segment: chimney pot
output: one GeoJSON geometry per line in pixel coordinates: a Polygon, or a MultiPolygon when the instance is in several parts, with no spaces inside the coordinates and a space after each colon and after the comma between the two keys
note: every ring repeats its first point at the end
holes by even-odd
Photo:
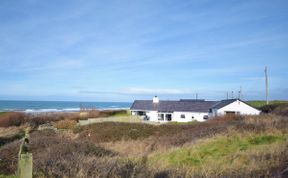
{"type": "Polygon", "coordinates": [[[153,103],[159,103],[159,99],[156,95],[153,99],[153,103]]]}

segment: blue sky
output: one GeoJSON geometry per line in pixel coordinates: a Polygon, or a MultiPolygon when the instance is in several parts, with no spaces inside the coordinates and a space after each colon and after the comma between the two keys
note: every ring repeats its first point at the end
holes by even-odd
{"type": "Polygon", "coordinates": [[[234,97],[242,85],[243,99],[265,99],[264,67],[268,65],[269,75],[269,99],[288,99],[288,0],[225,0],[221,1],[207,0],[138,0],[109,0],[105,1],[87,0],[83,1],[77,0],[0,0],[0,99],[27,100],[69,100],[92,101],[132,101],[136,99],[149,99],[156,94],[162,99],[195,98],[195,92],[202,98],[211,100],[226,99],[226,92],[234,91],[234,97]]]}

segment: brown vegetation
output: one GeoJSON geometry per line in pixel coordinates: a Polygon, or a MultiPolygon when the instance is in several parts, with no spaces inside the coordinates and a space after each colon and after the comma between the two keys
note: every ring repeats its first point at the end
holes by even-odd
{"type": "Polygon", "coordinates": [[[39,125],[52,122],[56,122],[62,120],[72,120],[77,121],[81,119],[93,118],[104,117],[108,117],[122,115],[127,115],[127,111],[125,110],[110,110],[100,111],[95,109],[92,109],[88,110],[81,110],[81,112],[59,112],[37,113],[33,113],[13,112],[9,112],[1,113],[0,116],[0,127],[4,127],[19,126],[27,123],[28,124],[33,128],[37,128],[39,125]]]}
{"type": "Polygon", "coordinates": [[[5,113],[2,113],[0,116],[0,127],[6,127],[15,126],[19,126],[25,122],[25,114],[20,112],[9,112],[5,113]]]}
{"type": "Polygon", "coordinates": [[[149,130],[148,134],[144,134],[147,132],[140,132],[144,130],[138,128],[138,138],[133,137],[129,137],[130,132],[128,131],[134,129],[138,126],[136,124],[108,123],[97,124],[84,127],[82,132],[80,132],[80,138],[84,139],[88,139],[98,143],[112,150],[116,150],[120,153],[126,156],[144,156],[154,151],[159,150],[164,151],[171,148],[183,146],[193,143],[199,139],[210,138],[220,134],[226,135],[232,132],[240,133],[257,133],[270,132],[274,130],[280,131],[286,133],[288,132],[288,119],[285,117],[278,117],[270,115],[259,116],[237,117],[233,118],[229,117],[219,118],[203,123],[196,123],[184,125],[159,125],[161,126],[145,125],[144,129],[149,130]],[[112,131],[104,132],[110,128],[115,127],[112,131]],[[90,137],[88,138],[84,136],[90,133],[90,137]],[[117,135],[117,131],[119,134],[110,140],[113,135],[117,135]],[[123,132],[123,128],[127,129],[123,132]],[[98,128],[100,132],[96,132],[98,128]]]}
{"type": "Polygon", "coordinates": [[[6,128],[0,127],[0,147],[5,144],[6,144],[15,140],[17,140],[23,137],[24,135],[24,127],[26,126],[22,127],[18,127],[12,126],[14,127],[8,127],[6,128]]]}
{"type": "Polygon", "coordinates": [[[286,116],[288,116],[288,104],[287,102],[285,103],[275,103],[261,106],[259,109],[264,113],[269,113],[277,115],[286,116]]]}
{"type": "MultiPolygon", "coordinates": [[[[68,131],[33,131],[30,135],[31,141],[29,149],[33,154],[34,164],[33,173],[34,177],[280,177],[287,174],[288,164],[288,142],[287,138],[288,130],[288,120],[286,116],[267,115],[255,116],[221,117],[201,123],[178,124],[174,123],[162,125],[152,125],[137,123],[123,123],[107,122],[84,126],[75,126],[76,121],[72,118],[59,121],[54,120],[57,127],[68,129],[68,131]],[[189,158],[190,154],[199,154],[199,158],[195,157],[189,158]]],[[[19,141],[13,141],[0,147],[0,174],[13,174],[16,169],[17,154],[19,147],[19,141]]]]}
{"type": "Polygon", "coordinates": [[[73,120],[65,119],[66,120],[61,120],[55,123],[54,126],[58,129],[74,129],[76,127],[77,121],[73,120]]]}

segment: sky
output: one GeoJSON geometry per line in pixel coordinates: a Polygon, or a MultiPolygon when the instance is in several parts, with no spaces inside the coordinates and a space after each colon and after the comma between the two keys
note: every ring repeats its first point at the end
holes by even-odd
{"type": "Polygon", "coordinates": [[[265,100],[265,88],[264,67],[268,66],[269,86],[269,100],[288,99],[288,0],[224,0],[218,1],[208,0],[50,0],[0,0],[0,100],[39,100],[84,101],[132,101],[136,99],[150,99],[156,94],[161,99],[195,98],[197,92],[199,98],[210,100],[219,100],[229,98],[238,96],[238,91],[242,88],[241,99],[246,100],[265,100]]]}

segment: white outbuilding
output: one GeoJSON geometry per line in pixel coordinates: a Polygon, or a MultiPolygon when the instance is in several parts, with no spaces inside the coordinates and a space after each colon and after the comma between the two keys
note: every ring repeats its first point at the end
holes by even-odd
{"type": "Polygon", "coordinates": [[[138,115],[143,117],[143,119],[156,122],[168,122],[172,121],[177,122],[203,121],[212,118],[216,116],[229,115],[259,115],[260,111],[254,108],[243,101],[239,99],[233,99],[217,101],[194,100],[192,99],[181,99],[177,101],[165,100],[161,100],[156,96],[151,100],[135,100],[131,107],[131,111],[132,115],[138,115]]]}
{"type": "Polygon", "coordinates": [[[209,109],[209,117],[221,116],[226,115],[259,115],[261,111],[251,106],[245,102],[239,99],[231,99],[229,100],[224,100],[220,101],[214,105],[209,109]]]}

